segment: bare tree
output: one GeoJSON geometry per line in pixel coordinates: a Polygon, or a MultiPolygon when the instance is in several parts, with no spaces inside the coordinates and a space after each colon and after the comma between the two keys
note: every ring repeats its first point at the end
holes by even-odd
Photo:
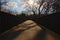
{"type": "Polygon", "coordinates": [[[41,13],[40,14],[40,9],[43,4],[44,1],[42,0],[29,0],[31,1],[27,1],[27,3],[29,7],[34,14],[34,15],[38,13],[35,11],[38,11],[39,16],[41,13]]]}
{"type": "Polygon", "coordinates": [[[33,13],[36,14],[36,10],[38,10],[39,15],[42,14],[47,14],[47,15],[55,12],[56,11],[55,7],[59,8],[56,6],[59,4],[55,3],[58,1],[56,0],[36,0],[38,1],[34,0],[36,1],[30,0],[34,2],[32,4],[28,3],[33,13]],[[54,5],[55,5],[55,6],[54,7],[54,5]]]}

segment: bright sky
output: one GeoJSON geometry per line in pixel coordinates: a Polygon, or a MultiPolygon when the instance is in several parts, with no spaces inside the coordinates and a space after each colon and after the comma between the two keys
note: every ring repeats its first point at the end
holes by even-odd
{"type": "Polygon", "coordinates": [[[25,1],[27,0],[1,0],[2,3],[6,1],[8,1],[8,2],[3,4],[2,7],[5,8],[6,8],[12,11],[17,11],[18,13],[22,13],[21,12],[26,10],[26,6],[25,1]],[[6,4],[6,5],[5,6],[5,4],[6,4]]]}
{"type": "MultiPolygon", "coordinates": [[[[2,5],[1,6],[3,7],[3,9],[7,9],[11,11],[16,11],[16,12],[19,12],[17,14],[20,14],[22,11],[28,11],[29,10],[29,7],[31,7],[34,2],[35,5],[34,7],[38,5],[36,3],[37,0],[1,0],[2,5]],[[27,6],[27,5],[29,5],[27,6]],[[30,6],[28,7],[28,6],[30,6]]],[[[40,12],[43,9],[43,5],[40,7],[40,12]]],[[[45,11],[45,8],[43,12],[45,11]]],[[[50,9],[50,12],[52,9],[50,9]]],[[[45,4],[43,3],[43,4],[45,4]]],[[[32,8],[34,8],[32,7],[32,8]]],[[[5,11],[5,10],[4,11],[5,11]]],[[[14,13],[13,14],[14,14],[14,13]]]]}

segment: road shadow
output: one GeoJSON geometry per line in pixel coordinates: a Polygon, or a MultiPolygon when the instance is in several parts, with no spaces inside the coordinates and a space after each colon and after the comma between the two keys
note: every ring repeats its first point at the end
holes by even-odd
{"type": "Polygon", "coordinates": [[[34,39],[35,40],[45,40],[46,32],[47,31],[42,30],[38,32],[34,39]]]}
{"type": "MultiPolygon", "coordinates": [[[[17,37],[17,36],[21,34],[21,32],[24,32],[20,30],[19,31],[11,32],[6,33],[0,36],[0,40],[12,40],[17,37]]],[[[34,39],[35,40],[44,40],[45,34],[46,32],[43,30],[42,30],[38,32],[34,39]]],[[[27,38],[28,38],[28,37],[27,36],[27,38]]]]}
{"type": "Polygon", "coordinates": [[[17,36],[21,34],[22,31],[23,33],[23,30],[18,30],[20,31],[11,32],[11,31],[4,34],[0,36],[0,40],[12,40],[17,37],[17,36]]]}

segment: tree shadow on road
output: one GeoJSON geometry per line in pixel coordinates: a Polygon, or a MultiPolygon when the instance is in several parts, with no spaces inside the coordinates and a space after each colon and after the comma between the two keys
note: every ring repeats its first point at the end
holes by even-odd
{"type": "Polygon", "coordinates": [[[46,32],[43,30],[42,30],[38,32],[34,39],[35,40],[45,40],[45,36],[46,32]]]}
{"type": "Polygon", "coordinates": [[[21,34],[22,31],[23,33],[23,30],[18,30],[20,31],[10,32],[6,33],[0,36],[0,40],[12,40],[17,37],[17,36],[21,34]]]}

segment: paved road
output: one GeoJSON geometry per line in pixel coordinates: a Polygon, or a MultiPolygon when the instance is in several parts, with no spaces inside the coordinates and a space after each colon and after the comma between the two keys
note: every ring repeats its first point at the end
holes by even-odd
{"type": "Polygon", "coordinates": [[[33,39],[40,30],[42,30],[36,23],[30,20],[28,20],[16,26],[9,30],[5,32],[0,36],[0,40],[33,40],[33,39]]]}

